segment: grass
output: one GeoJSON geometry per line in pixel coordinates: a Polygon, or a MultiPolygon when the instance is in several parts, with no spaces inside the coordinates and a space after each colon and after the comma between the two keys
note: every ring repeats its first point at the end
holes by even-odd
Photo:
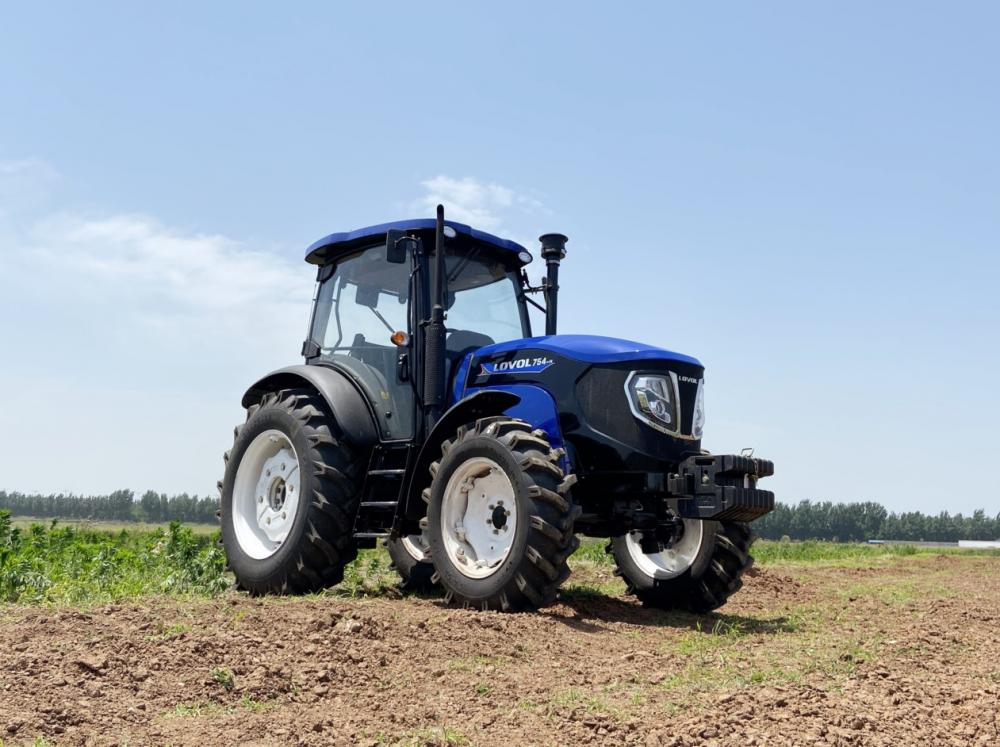
{"type": "Polygon", "coordinates": [[[452,659],[447,662],[448,668],[454,671],[469,672],[478,672],[482,670],[488,670],[503,667],[507,662],[506,658],[494,656],[479,655],[474,657],[468,658],[452,659]]]}
{"type": "MultiPolygon", "coordinates": [[[[224,572],[224,554],[216,543],[218,532],[209,533],[206,526],[166,526],[103,522],[69,522],[31,523],[24,519],[13,520],[0,511],[0,602],[74,604],[86,606],[154,594],[213,595],[232,587],[232,576],[224,572]]],[[[800,565],[856,566],[924,555],[1000,556],[1000,551],[897,545],[838,544],[826,542],[790,542],[758,541],[751,550],[759,565],[795,566],[800,565]]],[[[562,590],[568,600],[619,596],[625,588],[613,574],[613,556],[606,552],[607,540],[583,538],[579,549],[570,560],[574,574],[562,590]]],[[[323,593],[347,598],[396,597],[398,579],[385,548],[360,551],[357,559],[346,568],[343,583],[323,593]]],[[[898,605],[913,599],[917,591],[903,586],[869,588],[861,584],[844,591],[847,596],[873,596],[898,605]]],[[[166,638],[177,634],[181,629],[159,631],[158,636],[166,638]]]]}
{"type": "Polygon", "coordinates": [[[851,675],[859,665],[876,657],[882,643],[880,634],[860,632],[849,634],[831,633],[829,622],[841,604],[832,592],[826,601],[788,612],[798,621],[787,630],[766,634],[766,645],[761,645],[763,633],[718,619],[709,630],[699,626],[662,645],[660,654],[681,656],[681,664],[654,683],[651,689],[667,696],[667,703],[683,703],[695,695],[732,689],[796,683],[814,674],[836,679],[851,675]]]}
{"type": "Polygon", "coordinates": [[[911,545],[872,545],[860,543],[837,543],[816,541],[784,542],[760,540],[753,545],[752,553],[758,563],[765,565],[802,563],[813,564],[852,565],[869,561],[886,560],[902,557],[947,555],[1000,557],[1000,549],[969,549],[953,547],[931,547],[911,545]]]}
{"type": "MultiPolygon", "coordinates": [[[[753,546],[751,551],[757,563],[764,565],[791,564],[815,564],[852,565],[875,560],[887,560],[902,557],[947,555],[1000,557],[1000,549],[971,549],[953,547],[923,546],[902,544],[884,545],[871,545],[864,543],[838,543],[822,541],[798,541],[784,542],[759,539],[753,546]]],[[[614,566],[613,556],[604,549],[608,543],[606,539],[582,538],[580,548],[573,556],[572,560],[576,566],[614,566]]]]}
{"type": "Polygon", "coordinates": [[[255,700],[245,693],[239,701],[227,705],[209,701],[186,703],[180,703],[163,715],[169,718],[195,718],[220,716],[244,711],[257,713],[275,709],[279,707],[276,702],[255,700]]]}
{"type": "Polygon", "coordinates": [[[184,623],[176,623],[168,625],[161,622],[158,625],[158,633],[148,635],[144,638],[149,641],[163,641],[170,640],[178,636],[191,630],[191,626],[184,623]]]}
{"type": "Polygon", "coordinates": [[[391,740],[382,734],[375,738],[378,744],[394,745],[394,747],[423,747],[443,745],[471,745],[471,740],[461,732],[447,726],[442,726],[418,730],[398,740],[391,740]]]}
{"type": "MultiPolygon", "coordinates": [[[[158,529],[166,530],[170,527],[170,522],[107,521],[103,520],[73,519],[60,518],[58,519],[17,516],[10,519],[14,528],[27,529],[34,525],[50,526],[54,524],[58,526],[68,526],[81,530],[100,532],[118,533],[123,531],[140,533],[154,531],[158,529]]],[[[219,531],[219,524],[211,524],[183,522],[183,526],[190,529],[194,534],[208,536],[213,535],[219,531]]]]}

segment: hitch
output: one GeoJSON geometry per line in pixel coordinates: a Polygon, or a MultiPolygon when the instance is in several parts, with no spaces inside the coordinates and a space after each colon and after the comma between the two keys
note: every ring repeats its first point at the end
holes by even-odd
{"type": "Polygon", "coordinates": [[[681,462],[676,473],[667,474],[666,487],[669,497],[677,501],[677,512],[681,517],[709,520],[752,521],[774,509],[774,494],[770,491],[757,489],[757,479],[773,475],[775,467],[771,461],[741,455],[696,455],[681,462]]]}

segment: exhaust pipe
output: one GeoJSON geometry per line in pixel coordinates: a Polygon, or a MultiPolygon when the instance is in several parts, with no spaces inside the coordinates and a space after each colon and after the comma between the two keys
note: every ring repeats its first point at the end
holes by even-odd
{"type": "Polygon", "coordinates": [[[541,255],[546,263],[547,273],[542,283],[543,292],[546,306],[546,335],[555,335],[557,328],[557,309],[559,284],[558,279],[560,262],[566,255],[565,245],[568,240],[567,236],[557,233],[543,234],[539,239],[541,243],[541,255]]]}
{"type": "Polygon", "coordinates": [[[435,246],[431,272],[430,315],[425,328],[425,349],[423,401],[427,422],[428,433],[441,416],[444,407],[446,385],[445,378],[446,339],[444,298],[445,274],[444,242],[445,238],[444,225],[444,207],[438,204],[436,213],[435,246]]]}

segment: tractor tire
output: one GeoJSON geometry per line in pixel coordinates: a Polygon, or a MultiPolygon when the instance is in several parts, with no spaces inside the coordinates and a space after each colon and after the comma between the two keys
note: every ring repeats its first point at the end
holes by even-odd
{"type": "Polygon", "coordinates": [[[558,588],[570,574],[567,559],[580,545],[574,533],[574,522],[580,511],[568,492],[576,478],[566,476],[560,465],[561,450],[552,449],[545,433],[520,420],[504,416],[481,419],[458,429],[455,437],[442,443],[442,458],[431,465],[432,483],[422,494],[429,504],[424,529],[439,581],[444,588],[447,600],[471,608],[515,611],[539,608],[555,602],[558,588]]]}
{"type": "Polygon", "coordinates": [[[426,542],[421,535],[412,535],[394,540],[387,540],[386,545],[392,562],[392,566],[400,576],[400,582],[399,587],[401,591],[417,593],[431,591],[436,585],[434,578],[435,571],[426,548],[426,542]]]}
{"type": "Polygon", "coordinates": [[[314,592],[341,582],[345,566],[356,557],[357,549],[352,533],[360,498],[362,460],[358,459],[320,397],[312,390],[285,390],[266,394],[259,403],[249,406],[245,423],[235,428],[233,448],[224,457],[226,467],[221,489],[222,542],[238,587],[254,595],[314,592]]]}
{"type": "Polygon", "coordinates": [[[625,580],[628,592],[638,597],[647,606],[663,609],[679,609],[701,614],[720,608],[743,584],[741,576],[754,565],[749,551],[755,536],[747,523],[684,520],[685,530],[676,547],[668,547],[661,553],[646,554],[642,552],[638,532],[614,537],[610,545],[620,576],[625,580]]]}

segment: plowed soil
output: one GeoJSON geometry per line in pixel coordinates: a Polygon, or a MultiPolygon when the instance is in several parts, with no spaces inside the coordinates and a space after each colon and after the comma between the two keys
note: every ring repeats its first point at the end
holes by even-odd
{"type": "Polygon", "coordinates": [[[642,609],[608,578],[606,567],[581,568],[559,604],[540,613],[510,615],[449,608],[437,598],[312,598],[254,600],[235,593],[213,600],[154,599],[87,610],[38,607],[0,607],[0,737],[5,743],[104,744],[337,744],[855,745],[1000,745],[1000,558],[903,557],[864,567],[776,566],[758,570],[720,614],[701,617],[642,609]]]}

